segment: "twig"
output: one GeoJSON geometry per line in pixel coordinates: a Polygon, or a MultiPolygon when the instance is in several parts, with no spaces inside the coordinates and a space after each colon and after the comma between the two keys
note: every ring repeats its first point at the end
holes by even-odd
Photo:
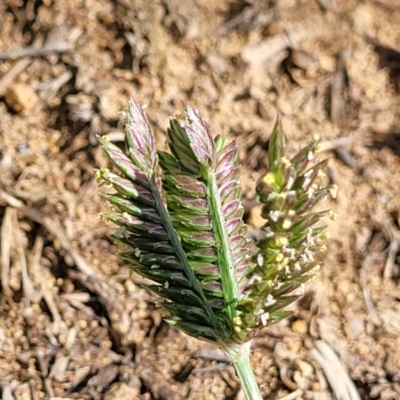
{"type": "Polygon", "coordinates": [[[337,355],[327,343],[322,340],[315,341],[315,347],[310,350],[310,354],[319,364],[323,370],[328,381],[334,393],[338,400],[359,400],[361,399],[359,394],[345,367],[337,355]]]}
{"type": "Polygon", "coordinates": [[[45,87],[43,87],[42,92],[41,90],[40,96],[42,100],[48,100],[54,97],[62,86],[63,86],[73,77],[72,72],[68,70],[59,75],[58,77],[51,81],[47,83],[45,87]]]}
{"type": "Polygon", "coordinates": [[[361,267],[359,280],[366,306],[369,313],[373,311],[375,307],[371,297],[367,282],[367,278],[370,268],[376,260],[378,255],[375,252],[366,256],[362,263],[362,267],[361,267]]]}
{"type": "Polygon", "coordinates": [[[359,167],[356,161],[353,156],[352,156],[348,150],[341,146],[339,146],[335,148],[335,152],[340,159],[342,160],[345,165],[354,170],[359,170],[359,167]]]}
{"type": "Polygon", "coordinates": [[[389,220],[386,214],[380,211],[380,220],[383,228],[390,242],[389,246],[386,260],[383,275],[386,280],[392,277],[397,254],[400,248],[400,232],[393,225],[389,220]]]}
{"type": "Polygon", "coordinates": [[[12,393],[15,388],[15,383],[14,385],[10,384],[4,384],[6,385],[2,386],[2,399],[5,400],[13,400],[14,398],[12,393]]]}
{"type": "Polygon", "coordinates": [[[19,209],[26,217],[42,225],[52,234],[57,237],[62,247],[71,257],[80,271],[90,278],[97,280],[99,279],[98,275],[93,269],[72,246],[65,233],[64,229],[58,220],[44,215],[38,211],[26,206],[19,200],[0,189],[0,197],[12,207],[19,209]]]}
{"type": "Polygon", "coordinates": [[[193,373],[194,375],[201,374],[209,373],[213,372],[220,371],[223,369],[228,368],[228,365],[225,363],[219,363],[215,365],[214,366],[202,368],[198,368],[194,369],[193,373]]]}
{"type": "Polygon", "coordinates": [[[298,389],[293,392],[283,397],[278,399],[279,400],[294,400],[298,398],[301,398],[302,393],[303,395],[303,391],[302,389],[298,389]]]}
{"type": "Polygon", "coordinates": [[[215,361],[224,363],[228,363],[230,362],[226,356],[220,351],[215,350],[211,349],[210,350],[204,349],[206,350],[199,350],[192,354],[192,358],[197,359],[202,359],[208,361],[215,361]]]}
{"type": "Polygon", "coordinates": [[[346,116],[344,92],[346,88],[345,75],[345,66],[343,54],[342,54],[337,63],[337,70],[333,76],[331,85],[330,102],[330,112],[331,122],[339,124],[345,121],[346,116]]]}
{"type": "Polygon", "coordinates": [[[397,231],[395,236],[391,238],[390,246],[389,246],[387,258],[384,269],[384,273],[383,275],[385,279],[390,279],[392,276],[396,257],[400,248],[400,238],[397,231]]]}
{"type": "Polygon", "coordinates": [[[12,226],[12,218],[15,211],[12,207],[7,207],[5,211],[1,228],[1,236],[0,234],[1,241],[1,273],[0,277],[2,286],[3,294],[10,294],[9,279],[10,262],[11,248],[12,226]]]}
{"type": "Polygon", "coordinates": [[[44,381],[44,387],[46,392],[48,396],[48,398],[54,398],[54,391],[52,385],[52,380],[48,378],[46,378],[42,381],[44,381]]]}
{"type": "Polygon", "coordinates": [[[31,399],[34,400],[39,400],[40,398],[35,384],[35,380],[34,379],[30,379],[29,384],[30,391],[31,395],[31,399]]]}
{"type": "Polygon", "coordinates": [[[331,140],[321,141],[318,146],[321,151],[329,151],[334,150],[339,147],[346,147],[351,145],[354,141],[355,140],[351,137],[341,137],[331,140]]]}
{"type": "Polygon", "coordinates": [[[257,7],[249,6],[245,8],[241,12],[228,21],[219,29],[219,33],[223,33],[222,34],[235,29],[243,31],[249,31],[258,27],[262,27],[268,24],[273,18],[271,13],[265,13],[257,7]]]}
{"type": "Polygon", "coordinates": [[[43,276],[42,267],[40,261],[42,255],[44,244],[44,240],[41,236],[37,236],[34,243],[33,252],[33,256],[30,263],[30,269],[35,280],[38,284],[40,288],[40,292],[41,296],[45,301],[49,310],[52,315],[53,321],[53,325],[59,329],[59,326],[62,320],[55,298],[55,294],[49,286],[47,279],[39,279],[43,276]]]}
{"type": "Polygon", "coordinates": [[[12,83],[17,76],[32,62],[31,58],[25,58],[15,62],[8,71],[3,74],[0,79],[0,96],[3,96],[6,92],[8,88],[12,83]]]}
{"type": "Polygon", "coordinates": [[[31,46],[23,48],[17,49],[13,49],[2,52],[0,52],[0,60],[18,59],[25,57],[35,57],[44,56],[53,53],[62,53],[67,52],[71,50],[73,46],[71,43],[63,41],[58,41],[47,44],[44,46],[39,48],[31,47],[31,46]]]}
{"type": "Polygon", "coordinates": [[[360,168],[354,158],[351,154],[346,147],[350,146],[353,142],[353,138],[349,137],[341,137],[333,140],[321,142],[319,146],[320,151],[334,151],[338,157],[342,160],[345,165],[354,170],[359,170],[360,168]]]}
{"type": "Polygon", "coordinates": [[[388,217],[386,213],[381,210],[377,211],[376,220],[379,225],[380,225],[387,238],[390,243],[385,264],[384,271],[383,275],[386,280],[392,277],[397,254],[400,248],[400,234],[399,230],[395,227],[388,217]]]}
{"type": "Polygon", "coordinates": [[[285,364],[281,366],[280,371],[280,377],[285,386],[289,389],[294,391],[298,389],[298,385],[291,379],[291,372],[290,374],[288,365],[285,364]]]}
{"type": "Polygon", "coordinates": [[[27,299],[34,302],[40,302],[41,294],[35,291],[33,283],[30,276],[29,277],[28,268],[24,246],[23,245],[24,241],[23,234],[19,225],[17,216],[15,211],[13,214],[13,223],[14,227],[13,231],[14,237],[14,244],[16,248],[18,256],[18,260],[21,270],[22,283],[24,296],[27,299]]]}

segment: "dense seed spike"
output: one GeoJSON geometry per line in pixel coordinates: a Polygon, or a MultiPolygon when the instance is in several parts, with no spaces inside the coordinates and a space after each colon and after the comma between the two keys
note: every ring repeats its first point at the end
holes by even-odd
{"type": "Polygon", "coordinates": [[[239,167],[237,161],[237,145],[220,135],[213,142],[207,125],[189,105],[185,113],[172,120],[168,135],[171,152],[175,157],[175,161],[163,154],[160,158],[160,163],[164,171],[164,187],[167,194],[167,204],[176,228],[180,235],[184,246],[190,259],[209,264],[210,268],[219,272],[219,278],[210,280],[198,270],[194,269],[203,287],[210,296],[224,296],[227,314],[232,319],[237,315],[236,306],[240,298],[239,283],[243,276],[244,266],[241,266],[240,274],[236,274],[236,266],[245,259],[250,246],[246,238],[234,239],[238,233],[243,235],[247,232],[242,222],[243,208],[240,202],[239,167]],[[189,163],[182,153],[183,149],[186,155],[193,153],[197,165],[193,165],[193,160],[189,163]],[[191,197],[197,198],[198,202],[192,201],[185,205],[185,200],[191,197]],[[190,182],[190,186],[183,183],[183,179],[190,182]],[[197,215],[208,217],[199,219],[197,215]],[[197,182],[193,182],[194,176],[197,182]]]}
{"type": "MultiPolygon", "coordinates": [[[[202,309],[207,321],[205,328],[213,330],[214,336],[222,340],[230,335],[230,329],[221,323],[213,310],[213,305],[207,301],[206,293],[189,262],[188,256],[182,246],[185,242],[197,248],[200,243],[215,247],[214,237],[201,228],[206,227],[209,231],[211,223],[208,216],[197,216],[190,224],[182,217],[176,222],[187,233],[180,236],[173,225],[173,221],[165,207],[165,200],[161,185],[161,172],[153,134],[146,115],[140,105],[130,101],[128,108],[125,112],[126,124],[125,130],[126,154],[103,137],[100,142],[107,155],[119,172],[119,176],[105,169],[97,172],[98,179],[112,186],[116,190],[114,194],[102,194],[115,208],[118,214],[106,217],[121,228],[113,235],[117,240],[133,248],[131,252],[123,252],[122,257],[131,263],[133,271],[162,285],[149,288],[173,304],[191,302],[202,309]],[[191,229],[198,230],[198,234],[191,234],[191,229]]],[[[187,202],[187,209],[195,208],[204,203],[202,199],[206,197],[206,185],[190,175],[181,173],[179,176],[169,175],[176,192],[173,196],[174,200],[184,202],[182,196],[194,197],[195,201],[187,202]]],[[[166,163],[173,171],[179,163],[168,155],[162,154],[160,163],[166,163]]],[[[182,313],[174,315],[178,320],[182,313]]],[[[186,137],[181,135],[182,140],[186,137]]]]}
{"type": "MultiPolygon", "coordinates": [[[[245,291],[248,295],[241,304],[244,309],[251,306],[254,313],[261,316],[257,321],[258,326],[269,325],[282,319],[287,314],[281,310],[296,299],[299,295],[292,293],[312,277],[320,263],[314,261],[314,254],[324,248],[323,234],[325,227],[314,227],[329,211],[310,212],[312,208],[329,193],[330,188],[321,185],[319,181],[327,164],[326,160],[318,162],[314,155],[317,142],[306,147],[290,160],[286,155],[286,147],[279,121],[277,121],[270,139],[268,154],[268,172],[260,181],[257,187],[257,192],[263,205],[262,216],[268,221],[263,228],[264,236],[257,245],[261,249],[253,261],[254,268],[247,275],[247,285],[245,291]],[[264,306],[261,300],[271,298],[270,304],[264,306]]],[[[243,319],[242,326],[248,327],[249,322],[243,319]]]]}

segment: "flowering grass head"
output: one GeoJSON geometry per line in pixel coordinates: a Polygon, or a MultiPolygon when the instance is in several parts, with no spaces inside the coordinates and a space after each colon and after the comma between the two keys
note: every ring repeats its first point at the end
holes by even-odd
{"type": "MultiPolygon", "coordinates": [[[[115,173],[105,168],[97,172],[98,181],[111,185],[115,192],[101,194],[113,205],[115,212],[106,218],[119,227],[113,237],[126,247],[121,254],[135,272],[153,282],[147,288],[158,295],[168,322],[191,336],[214,343],[225,351],[233,362],[242,382],[251,371],[245,366],[251,340],[260,329],[280,320],[289,314],[284,308],[298,298],[300,289],[313,275],[319,266],[314,253],[325,250],[326,227],[317,223],[330,211],[313,211],[316,205],[329,194],[334,194],[336,187],[322,184],[327,161],[318,162],[315,157],[317,140],[292,157],[288,158],[284,136],[278,119],[269,142],[268,159],[268,171],[256,187],[262,207],[262,215],[266,220],[262,238],[257,245],[259,249],[255,256],[250,256],[250,245],[243,217],[239,179],[238,147],[235,142],[221,135],[213,137],[208,126],[195,109],[188,105],[184,113],[171,119],[167,133],[169,152],[157,151],[154,135],[142,107],[131,100],[126,111],[125,141],[126,150],[122,151],[105,137],[100,139],[100,143],[114,167],[115,173]]],[[[247,384],[249,398],[257,399],[259,393],[254,384],[247,384]]]]}

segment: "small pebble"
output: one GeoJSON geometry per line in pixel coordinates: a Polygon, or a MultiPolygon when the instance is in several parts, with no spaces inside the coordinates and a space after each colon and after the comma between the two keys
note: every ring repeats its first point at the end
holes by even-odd
{"type": "Polygon", "coordinates": [[[301,335],[307,333],[308,328],[307,323],[303,320],[297,320],[292,323],[292,330],[297,333],[301,335]]]}
{"type": "Polygon", "coordinates": [[[10,87],[7,91],[5,96],[5,100],[8,106],[18,113],[22,115],[26,115],[30,113],[37,104],[39,99],[37,95],[30,86],[22,83],[16,83],[10,87]]]}

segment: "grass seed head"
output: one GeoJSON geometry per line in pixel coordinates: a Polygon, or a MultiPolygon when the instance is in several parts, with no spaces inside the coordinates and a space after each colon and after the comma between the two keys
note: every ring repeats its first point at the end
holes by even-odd
{"type": "Polygon", "coordinates": [[[271,135],[268,153],[268,171],[256,187],[262,205],[262,215],[267,221],[263,229],[264,236],[258,244],[259,250],[255,257],[250,257],[250,243],[247,237],[247,228],[243,221],[237,145],[223,136],[212,137],[208,126],[195,109],[188,105],[185,112],[171,119],[167,133],[170,152],[157,151],[153,132],[143,108],[132,100],[124,113],[126,150],[122,151],[105,138],[100,139],[100,144],[114,166],[116,173],[104,168],[95,173],[98,181],[112,187],[115,193],[102,193],[103,197],[117,210],[106,218],[119,227],[113,237],[125,247],[121,255],[131,266],[132,270],[154,283],[146,287],[163,299],[159,303],[164,309],[170,323],[190,335],[215,343],[224,348],[249,341],[259,329],[277,322],[289,314],[284,308],[297,298],[306,281],[311,279],[320,264],[314,260],[315,253],[326,249],[325,242],[328,237],[324,227],[317,224],[326,215],[335,218],[329,211],[315,212],[314,207],[329,194],[335,198],[338,187],[321,185],[327,161],[318,162],[315,158],[317,140],[290,159],[287,154],[285,140],[279,119],[271,135]]]}

